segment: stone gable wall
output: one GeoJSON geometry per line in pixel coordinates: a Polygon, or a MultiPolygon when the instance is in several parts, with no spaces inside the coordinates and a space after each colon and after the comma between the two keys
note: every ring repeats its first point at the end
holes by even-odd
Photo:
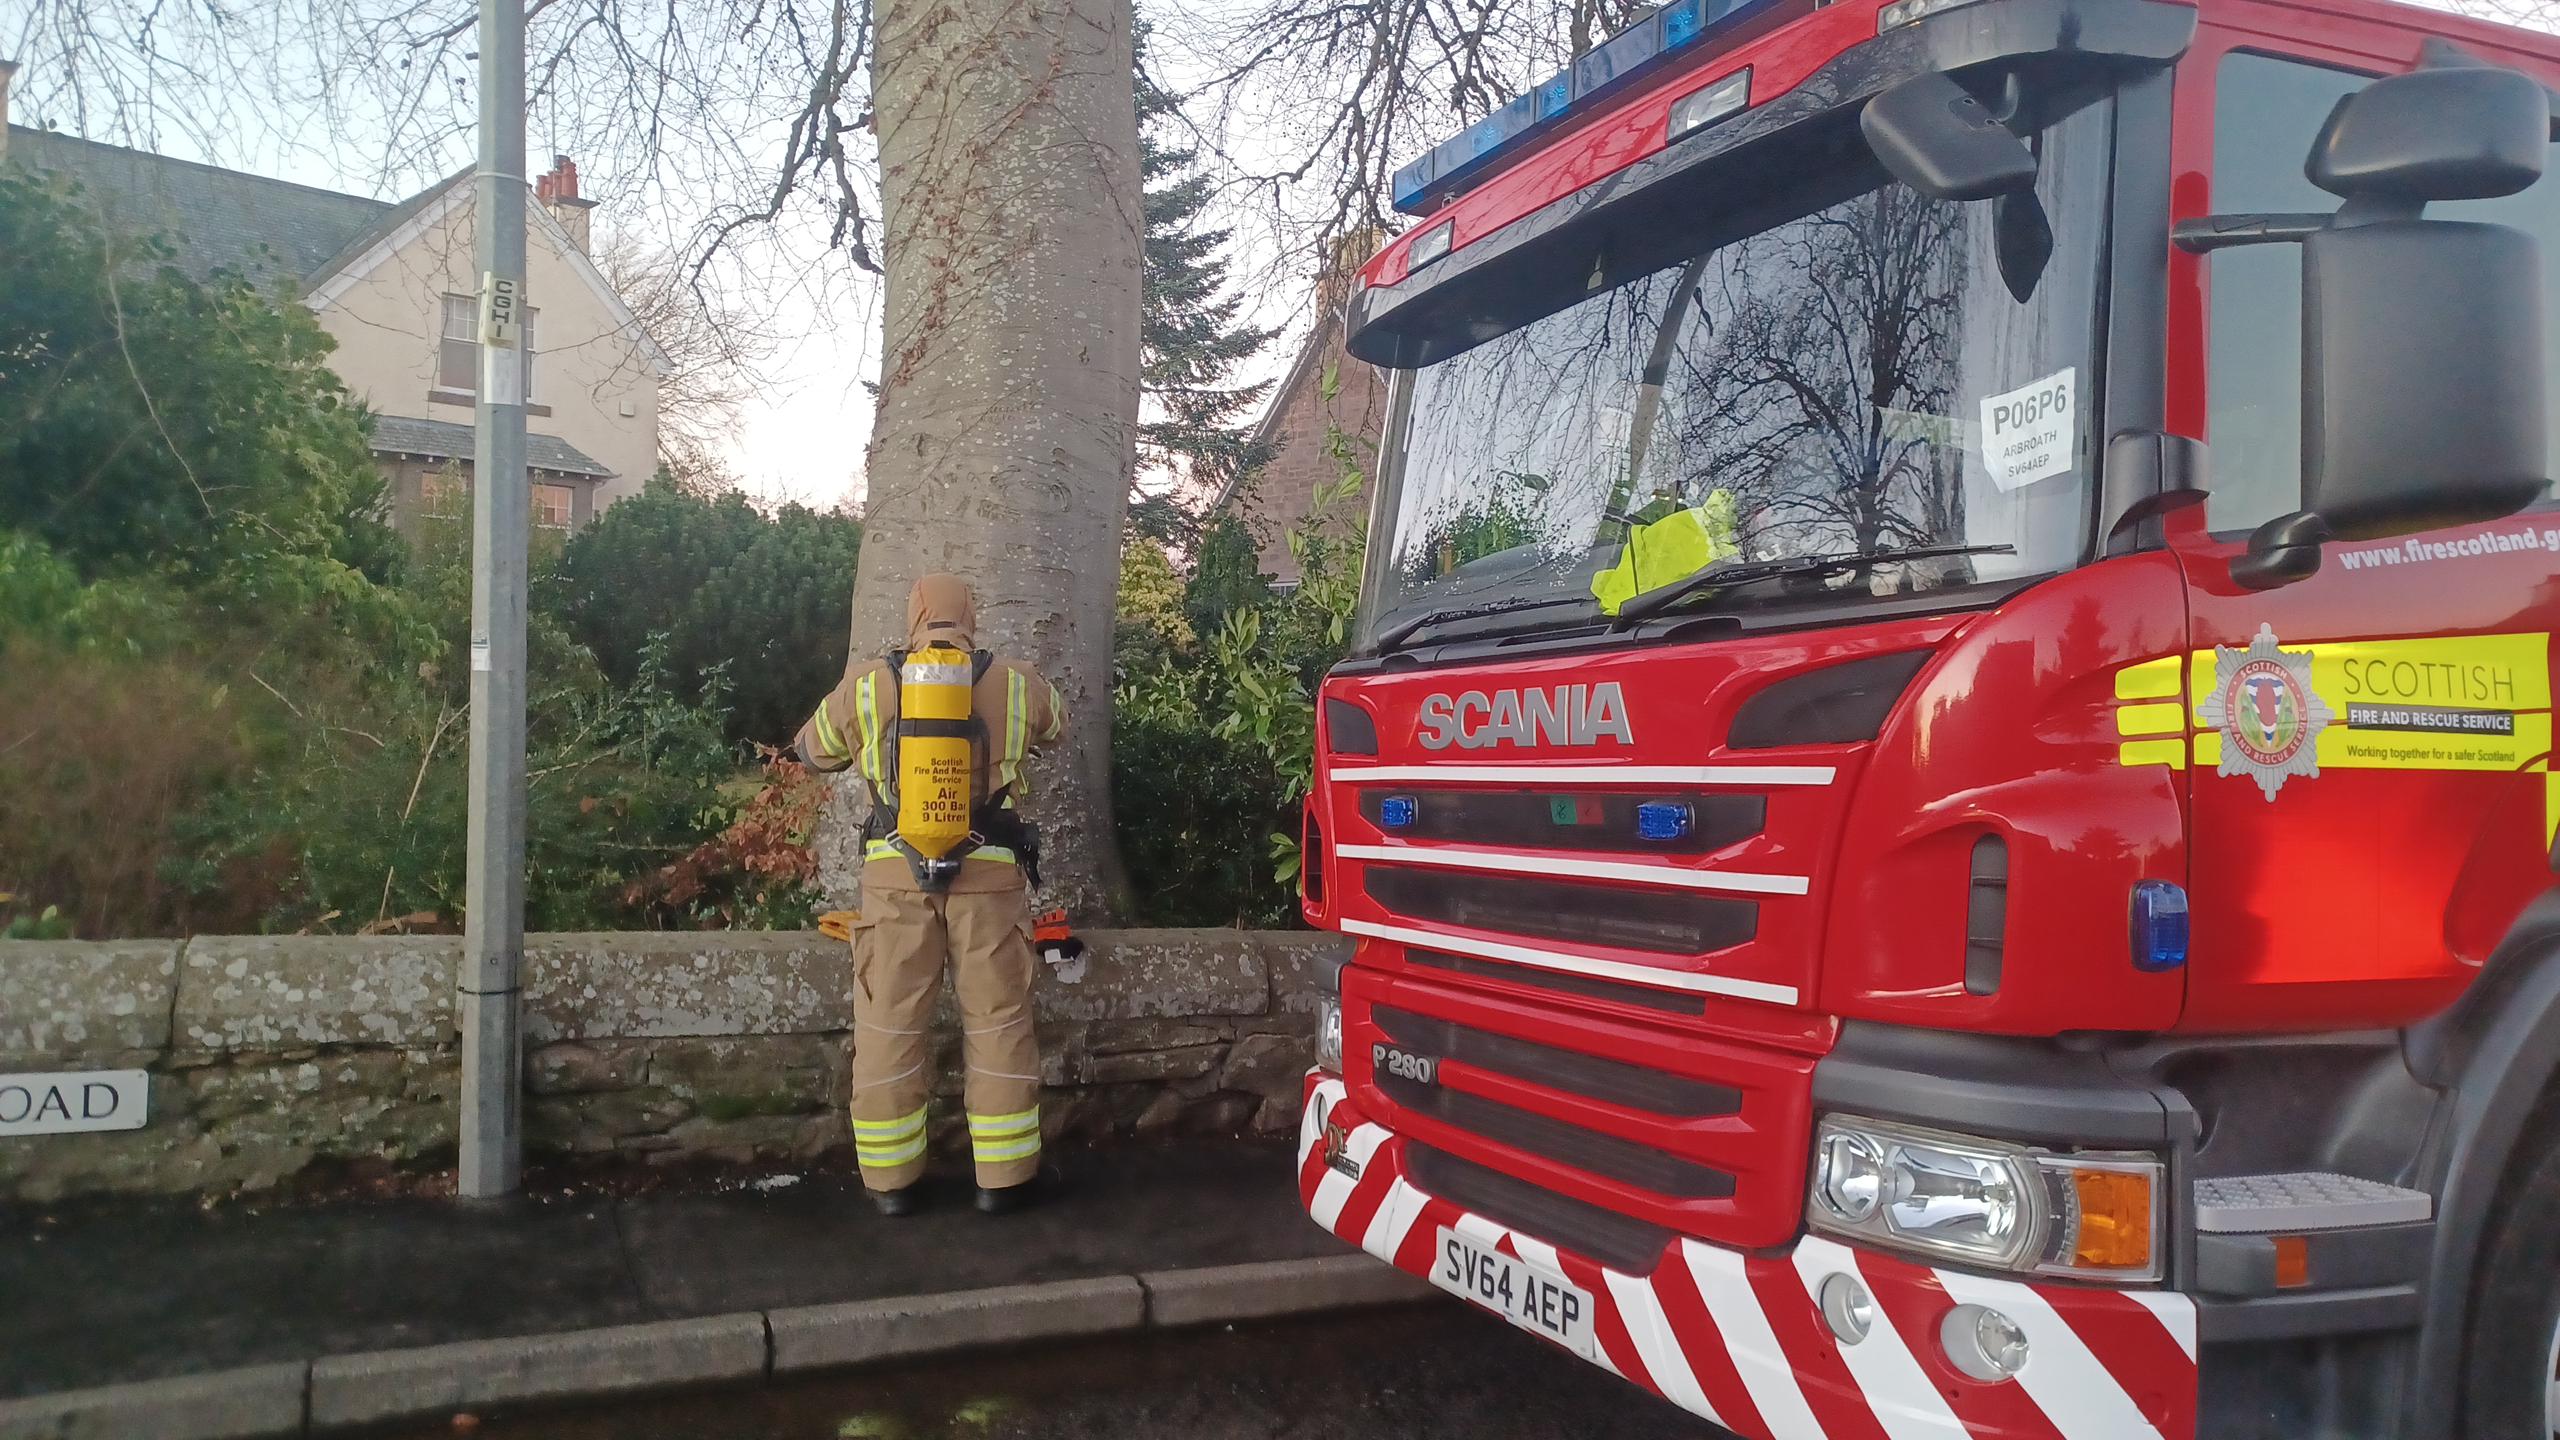
{"type": "MultiPolygon", "coordinates": [[[[368,1160],[425,1168],[449,1163],[456,1139],[460,1077],[453,980],[461,953],[458,937],[201,937],[183,942],[0,942],[0,1073],[144,1068],[151,1073],[151,1121],[140,1131],[0,1138],[0,1200],[42,1201],[102,1192],[226,1194],[277,1187],[318,1163],[368,1160]]],[[[814,933],[640,933],[528,935],[525,961],[527,1144],[534,1155],[624,1156],[637,1160],[811,1160],[848,1144],[850,968],[846,946],[814,933]]],[[[1280,1133],[1295,1126],[1301,1075],[1312,1060],[1316,1004],[1347,942],[1315,933],[1179,930],[1091,932],[1086,972],[1072,984],[1044,971],[1037,997],[1044,1056],[1043,1132],[1074,1143],[1165,1130],[1280,1133]]],[[[946,992],[936,1048],[935,1144],[946,1154],[966,1155],[956,1021],[946,992]]]]}

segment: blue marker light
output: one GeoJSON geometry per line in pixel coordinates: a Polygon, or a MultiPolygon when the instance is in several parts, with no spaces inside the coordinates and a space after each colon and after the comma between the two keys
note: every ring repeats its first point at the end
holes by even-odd
{"type": "Polygon", "coordinates": [[[1427,211],[1426,190],[1438,173],[1437,160],[1439,152],[1436,148],[1395,172],[1392,183],[1394,205],[1404,213],[1419,214],[1427,211]]]}
{"type": "Polygon", "coordinates": [[[1569,107],[1573,98],[1573,75],[1569,69],[1554,75],[1540,85],[1535,91],[1536,119],[1542,122],[1563,114],[1569,107]]]}
{"type": "Polygon", "coordinates": [[[1689,43],[1704,32],[1708,8],[1707,0],[1676,0],[1661,11],[1664,50],[1669,50],[1689,43]]]}
{"type": "Polygon", "coordinates": [[[1688,804],[1679,802],[1642,802],[1636,808],[1636,824],[1639,837],[1648,841],[1667,842],[1680,840],[1689,837],[1693,823],[1693,810],[1688,804]]]}
{"type": "Polygon", "coordinates": [[[2180,886],[2167,881],[2145,880],[2137,883],[2132,893],[2130,929],[2131,959],[2136,969],[2147,972],[2159,972],[2179,968],[2187,962],[2190,939],[2190,914],[2187,896],[2180,886]]]}
{"type": "Polygon", "coordinates": [[[1380,804],[1380,823],[1383,828],[1400,829],[1411,826],[1417,818],[1418,806],[1415,798],[1406,796],[1385,797],[1380,804]]]}

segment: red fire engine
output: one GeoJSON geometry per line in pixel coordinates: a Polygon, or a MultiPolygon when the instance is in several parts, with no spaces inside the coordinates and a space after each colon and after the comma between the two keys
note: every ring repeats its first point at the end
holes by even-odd
{"type": "Polygon", "coordinates": [[[2560,549],[2543,293],[2560,253],[2560,178],[2547,178],[2560,39],[2370,0],[1679,0],[1398,175],[1415,226],[1367,265],[1349,305],[1348,348],[1393,374],[1355,652],[1324,684],[1302,880],[1309,919],[1355,938],[1304,1119],[1299,1186],[1332,1232],[1745,1437],[2560,1435],[2560,786],[2550,762],[2560,549]]]}

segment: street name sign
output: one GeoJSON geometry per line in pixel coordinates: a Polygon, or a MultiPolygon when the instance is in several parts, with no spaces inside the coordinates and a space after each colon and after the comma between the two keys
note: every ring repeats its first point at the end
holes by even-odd
{"type": "Polygon", "coordinates": [[[145,1070],[0,1074],[0,1138],[143,1128],[148,1118],[149,1076],[145,1070]]]}

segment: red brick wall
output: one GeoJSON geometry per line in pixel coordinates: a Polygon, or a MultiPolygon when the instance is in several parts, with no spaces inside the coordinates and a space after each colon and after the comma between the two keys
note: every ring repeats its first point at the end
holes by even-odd
{"type": "Polygon", "coordinates": [[[1374,476],[1374,464],[1387,416],[1387,387],[1384,373],[1343,353],[1339,320],[1327,319],[1308,342],[1309,350],[1286,378],[1262,433],[1278,446],[1273,459],[1239,484],[1227,505],[1248,519],[1261,546],[1262,569],[1283,580],[1296,580],[1299,572],[1286,547],[1286,534],[1309,510],[1316,487],[1338,481],[1345,461],[1328,447],[1328,430],[1338,429],[1348,442],[1348,454],[1364,475],[1374,476]],[[1329,368],[1335,376],[1334,394],[1327,399],[1324,380],[1329,368]]]}

